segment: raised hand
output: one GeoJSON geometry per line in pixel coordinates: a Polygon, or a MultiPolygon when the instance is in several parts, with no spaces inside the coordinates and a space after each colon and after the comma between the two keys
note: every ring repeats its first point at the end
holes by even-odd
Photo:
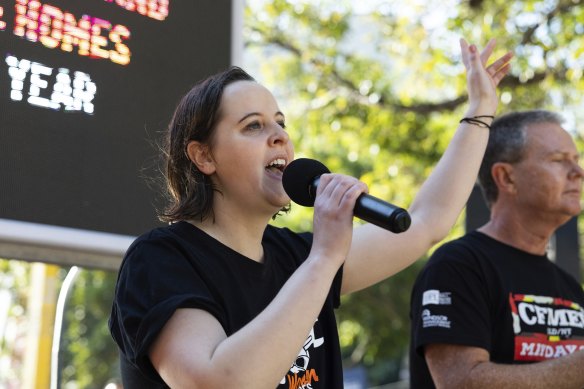
{"type": "Polygon", "coordinates": [[[462,59],[467,72],[467,86],[471,111],[480,111],[485,114],[493,114],[496,110],[498,103],[498,99],[496,91],[496,87],[505,75],[509,72],[510,68],[509,62],[513,55],[513,52],[508,52],[499,58],[491,64],[487,66],[488,61],[492,53],[496,43],[495,39],[491,39],[480,54],[477,48],[474,44],[470,44],[465,40],[461,38],[460,43],[462,59]]]}

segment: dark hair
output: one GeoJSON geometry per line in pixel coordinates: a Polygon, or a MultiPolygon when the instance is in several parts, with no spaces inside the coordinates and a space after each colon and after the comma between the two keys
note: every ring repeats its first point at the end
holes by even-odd
{"type": "Polygon", "coordinates": [[[211,76],[197,83],[180,101],[167,128],[163,149],[166,168],[165,177],[169,200],[169,204],[159,217],[162,221],[169,222],[188,219],[197,219],[202,220],[211,215],[213,210],[213,193],[215,189],[209,177],[202,173],[188,157],[186,149],[189,142],[194,140],[206,144],[210,142],[219,118],[219,111],[222,95],[227,86],[237,81],[255,81],[255,79],[239,67],[233,66],[224,71],[211,76]]]}
{"type": "Polygon", "coordinates": [[[562,124],[563,120],[561,116],[553,112],[542,110],[532,110],[526,111],[509,113],[500,117],[492,122],[487,148],[479,171],[479,183],[486,201],[490,207],[497,199],[498,195],[498,189],[493,179],[491,172],[492,167],[495,163],[500,162],[515,163],[520,161],[524,158],[525,148],[527,141],[526,129],[530,124],[541,123],[551,123],[562,124]]]}

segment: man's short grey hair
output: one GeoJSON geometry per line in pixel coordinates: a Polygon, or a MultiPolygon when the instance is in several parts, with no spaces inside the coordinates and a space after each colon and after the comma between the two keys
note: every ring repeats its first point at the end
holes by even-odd
{"type": "Polygon", "coordinates": [[[491,127],[487,148],[479,172],[479,183],[486,201],[489,207],[497,200],[498,194],[498,190],[491,174],[491,168],[495,163],[500,162],[515,163],[521,161],[524,157],[525,147],[527,142],[526,129],[529,125],[537,123],[554,123],[560,125],[564,122],[563,118],[558,114],[550,111],[542,110],[525,111],[508,113],[494,120],[491,127]]]}

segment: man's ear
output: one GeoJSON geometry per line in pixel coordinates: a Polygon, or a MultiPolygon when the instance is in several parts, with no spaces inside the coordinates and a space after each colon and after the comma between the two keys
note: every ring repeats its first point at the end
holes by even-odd
{"type": "Polygon", "coordinates": [[[513,167],[511,164],[504,162],[497,162],[493,164],[491,170],[491,174],[496,185],[497,185],[499,193],[503,192],[511,194],[516,194],[516,189],[515,180],[513,167]]]}
{"type": "Polygon", "coordinates": [[[214,161],[210,152],[208,145],[201,143],[197,141],[191,141],[187,144],[186,151],[187,155],[193,164],[194,163],[201,172],[206,175],[212,175],[215,171],[215,166],[214,161]]]}

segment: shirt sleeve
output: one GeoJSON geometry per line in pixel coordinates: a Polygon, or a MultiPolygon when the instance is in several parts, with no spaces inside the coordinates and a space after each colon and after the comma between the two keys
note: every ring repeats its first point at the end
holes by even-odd
{"type": "Polygon", "coordinates": [[[223,326],[225,322],[224,315],[219,305],[212,299],[212,295],[196,270],[171,242],[161,239],[155,240],[142,240],[131,247],[125,257],[119,273],[109,325],[112,336],[130,363],[134,364],[145,374],[151,378],[160,379],[151,363],[148,354],[150,347],[164,326],[178,308],[197,308],[205,310],[214,315],[223,326]]]}
{"type": "Polygon", "coordinates": [[[423,347],[428,344],[437,343],[464,345],[483,348],[490,351],[491,337],[491,318],[487,287],[481,269],[471,252],[463,247],[451,245],[438,249],[420,274],[414,286],[411,302],[412,330],[412,340],[414,348],[419,355],[423,356],[423,347]]]}

